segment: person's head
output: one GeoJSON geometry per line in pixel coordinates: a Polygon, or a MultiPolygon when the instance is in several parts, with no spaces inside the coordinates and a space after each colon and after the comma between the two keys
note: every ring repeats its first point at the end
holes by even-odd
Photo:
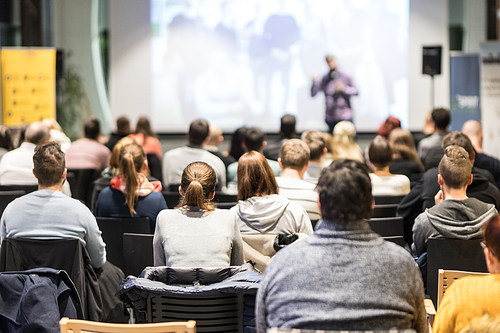
{"type": "Polygon", "coordinates": [[[487,221],[483,227],[483,233],[485,249],[484,250],[486,260],[489,272],[493,274],[500,274],[500,214],[496,214],[487,221]]]}
{"type": "Polygon", "coordinates": [[[472,165],[475,158],[475,153],[474,148],[471,141],[468,136],[462,133],[457,131],[453,131],[444,136],[442,142],[442,148],[445,149],[449,146],[456,145],[465,149],[469,155],[469,160],[470,158],[472,165]]]}
{"type": "Polygon", "coordinates": [[[301,139],[306,143],[310,150],[310,161],[318,162],[321,158],[326,152],[327,148],[327,142],[326,138],[325,133],[315,130],[310,130],[312,131],[307,131],[302,134],[301,139]]]}
{"type": "Polygon", "coordinates": [[[62,186],[63,182],[66,177],[65,159],[65,155],[62,151],[59,143],[55,142],[49,142],[38,145],[35,149],[35,152],[33,156],[33,163],[34,165],[33,172],[38,181],[39,187],[44,188],[56,186],[62,186]]]}
{"type": "Polygon", "coordinates": [[[368,149],[368,155],[370,163],[376,168],[380,169],[384,168],[388,166],[392,160],[392,150],[390,145],[387,140],[380,137],[376,137],[375,139],[370,142],[368,149]]]}
{"type": "Polygon", "coordinates": [[[193,121],[190,125],[188,134],[189,142],[190,144],[198,146],[201,146],[208,136],[209,134],[209,125],[207,121],[203,119],[198,119],[193,121]]]}
{"type": "Polygon", "coordinates": [[[445,148],[444,155],[438,167],[439,172],[438,181],[440,185],[446,184],[447,187],[453,189],[463,189],[472,182],[472,176],[471,174],[472,166],[470,162],[469,155],[465,149],[456,145],[451,145],[445,148]]]}
{"type": "Polygon", "coordinates": [[[265,196],[278,193],[278,186],[274,174],[265,157],[260,153],[256,151],[252,151],[246,153],[241,156],[238,162],[237,173],[237,187],[238,191],[237,198],[239,200],[245,200],[254,196],[265,196]]]}
{"type": "Polygon", "coordinates": [[[309,160],[310,156],[310,152],[309,148],[306,143],[299,139],[291,139],[284,142],[282,146],[280,152],[279,162],[282,169],[290,168],[296,170],[300,172],[306,170],[309,160]]]}
{"type": "Polygon", "coordinates": [[[319,193],[319,197],[322,219],[343,225],[352,222],[357,222],[371,217],[373,200],[371,182],[367,168],[364,164],[358,161],[342,158],[334,160],[328,167],[323,169],[320,175],[316,189],[319,193]]]}
{"type": "Polygon", "coordinates": [[[395,129],[390,132],[388,140],[394,154],[399,155],[398,157],[405,160],[410,160],[414,161],[418,163],[422,170],[424,170],[424,167],[418,157],[417,152],[415,146],[413,137],[410,131],[401,129],[400,127],[395,129]]]}
{"type": "Polygon", "coordinates": [[[135,142],[129,144],[121,147],[119,157],[119,169],[124,178],[126,184],[125,189],[125,199],[131,215],[136,214],[134,207],[138,197],[137,190],[139,181],[140,181],[138,173],[146,173],[148,166],[146,155],[143,148],[135,142]]]}
{"type": "Polygon", "coordinates": [[[112,152],[110,160],[110,166],[115,169],[117,174],[119,169],[120,152],[122,147],[129,144],[137,142],[132,138],[133,137],[127,136],[118,141],[115,145],[112,152]]]}
{"type": "Polygon", "coordinates": [[[50,136],[48,127],[47,127],[41,122],[35,122],[30,124],[29,124],[25,132],[25,141],[37,145],[42,144],[48,142],[50,136]]]}
{"type": "Polygon", "coordinates": [[[209,135],[205,142],[205,145],[218,147],[223,141],[224,139],[222,130],[217,125],[213,124],[212,123],[209,127],[209,135]]]}
{"type": "Polygon", "coordinates": [[[135,132],[136,134],[141,133],[145,138],[150,137],[154,137],[155,135],[151,128],[150,122],[149,121],[147,117],[140,117],[136,125],[135,132]]]}
{"type": "Polygon", "coordinates": [[[249,128],[245,127],[240,127],[233,133],[231,141],[231,145],[230,149],[229,154],[237,160],[245,153],[243,145],[244,140],[246,131],[249,128]]]}
{"type": "Polygon", "coordinates": [[[332,55],[327,55],[325,58],[325,59],[330,70],[336,70],[337,66],[336,58],[332,55]]]}
{"type": "Polygon", "coordinates": [[[14,148],[13,143],[11,130],[6,126],[2,125],[0,127],[0,147],[3,148],[7,149],[9,151],[13,149],[14,148]]]}
{"type": "Polygon", "coordinates": [[[296,117],[290,114],[285,114],[281,119],[280,132],[282,137],[287,138],[292,138],[296,133],[296,128],[295,130],[296,124],[296,117]]]}
{"type": "Polygon", "coordinates": [[[91,139],[93,140],[97,140],[100,134],[100,124],[98,119],[96,118],[90,118],[84,125],[84,132],[85,138],[91,139]]]}
{"type": "Polygon", "coordinates": [[[49,130],[55,130],[62,131],[62,129],[61,127],[53,117],[49,117],[51,118],[45,118],[41,121],[43,122],[45,126],[49,128],[49,130]]]}
{"type": "Polygon", "coordinates": [[[125,116],[120,116],[122,117],[117,118],[116,122],[117,132],[118,134],[123,135],[129,135],[131,131],[130,130],[130,123],[129,119],[125,116]]]}
{"type": "Polygon", "coordinates": [[[265,147],[266,144],[264,140],[265,138],[265,133],[260,129],[256,127],[252,127],[250,128],[246,129],[245,134],[244,142],[247,152],[254,151],[262,152],[265,147]]]}
{"type": "Polygon", "coordinates": [[[450,111],[444,108],[436,108],[432,110],[431,117],[434,124],[436,130],[439,130],[443,131],[447,130],[447,128],[450,122],[450,111]]]}
{"type": "Polygon", "coordinates": [[[483,133],[481,124],[478,121],[474,120],[468,120],[463,124],[462,129],[462,133],[468,136],[472,142],[476,150],[482,150],[483,140],[483,133]]]}
{"type": "Polygon", "coordinates": [[[333,130],[333,136],[341,141],[351,142],[355,142],[354,141],[356,135],[356,132],[355,127],[353,123],[349,121],[340,121],[340,122],[336,124],[333,130]]]}
{"type": "Polygon", "coordinates": [[[193,207],[197,207],[202,210],[207,211],[213,211],[215,208],[211,201],[215,194],[216,178],[216,174],[212,167],[205,162],[197,161],[189,164],[183,171],[179,191],[181,195],[181,199],[179,204],[176,208],[181,208],[189,209],[193,207]]]}

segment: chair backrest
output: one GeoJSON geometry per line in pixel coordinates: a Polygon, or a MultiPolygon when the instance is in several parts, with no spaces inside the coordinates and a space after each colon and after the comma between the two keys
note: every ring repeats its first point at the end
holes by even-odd
{"type": "Polygon", "coordinates": [[[372,218],[393,217],[397,216],[396,215],[396,211],[399,205],[400,204],[382,204],[380,205],[376,204],[372,212],[372,218]]]}
{"type": "Polygon", "coordinates": [[[147,159],[150,172],[151,176],[157,179],[161,182],[162,180],[162,162],[160,158],[155,154],[154,153],[152,154],[147,154],[147,159]]]}
{"type": "Polygon", "coordinates": [[[180,198],[181,197],[179,191],[178,193],[178,188],[177,186],[177,191],[163,191],[162,193],[166,202],[168,208],[172,209],[178,205],[180,198]]]}
{"type": "Polygon", "coordinates": [[[404,236],[404,225],[402,217],[385,217],[381,218],[372,218],[367,221],[373,231],[377,233],[383,237],[396,236],[404,236]]]}
{"type": "Polygon", "coordinates": [[[123,233],[133,233],[150,234],[150,225],[149,218],[145,217],[119,218],[101,217],[96,218],[99,227],[102,232],[102,237],[106,245],[107,257],[108,261],[118,267],[123,271],[125,267],[125,260],[123,252],[123,233]]]}
{"type": "Polygon", "coordinates": [[[406,195],[400,195],[398,196],[374,196],[373,198],[375,202],[376,205],[382,205],[399,204],[405,196],[406,195]]]}
{"type": "Polygon", "coordinates": [[[0,191],[0,216],[2,215],[7,205],[15,199],[22,196],[27,193],[23,190],[18,190],[16,191],[0,191]]]}
{"type": "Polygon", "coordinates": [[[388,237],[383,237],[384,240],[395,243],[396,244],[402,246],[400,247],[405,247],[406,243],[404,239],[404,236],[386,236],[388,237]]]}
{"type": "Polygon", "coordinates": [[[439,269],[438,272],[438,286],[437,303],[437,307],[438,307],[446,291],[451,285],[454,281],[462,277],[473,275],[473,276],[477,276],[488,275],[489,273],[472,272],[466,271],[451,270],[447,270],[439,269]]]}
{"type": "Polygon", "coordinates": [[[152,324],[116,324],[92,322],[83,320],[76,320],[65,318],[60,319],[60,325],[61,333],[118,333],[125,332],[136,333],[134,332],[143,333],[196,333],[196,322],[191,320],[186,322],[176,322],[152,324]]]}
{"type": "Polygon", "coordinates": [[[76,199],[80,200],[85,203],[87,207],[91,208],[92,193],[92,185],[93,181],[99,178],[101,173],[99,170],[91,169],[68,169],[67,178],[71,188],[72,197],[76,199]]]}
{"type": "Polygon", "coordinates": [[[93,213],[95,213],[95,207],[99,196],[102,190],[107,187],[110,186],[110,179],[102,177],[99,178],[92,182],[91,206],[90,208],[93,213]]]}
{"type": "Polygon", "coordinates": [[[124,272],[126,276],[130,275],[139,276],[145,267],[154,265],[153,250],[153,239],[154,235],[146,234],[124,233],[123,236],[123,254],[126,259],[124,272]]]}
{"type": "Polygon", "coordinates": [[[413,329],[401,329],[379,330],[348,330],[350,331],[342,330],[341,331],[335,330],[316,330],[296,329],[274,328],[270,328],[266,333],[413,333],[417,332],[413,329]]]}
{"type": "Polygon", "coordinates": [[[239,200],[237,200],[237,195],[232,194],[228,194],[221,192],[216,192],[214,197],[213,201],[219,203],[225,202],[230,203],[235,203],[239,200]]]}
{"type": "Polygon", "coordinates": [[[457,270],[488,273],[487,268],[482,247],[480,245],[481,239],[461,240],[457,239],[437,238],[429,238],[428,243],[427,276],[427,294],[429,294],[434,304],[437,304],[437,293],[438,269],[457,270]]]}
{"type": "Polygon", "coordinates": [[[0,191],[17,191],[21,190],[26,192],[24,193],[30,193],[38,190],[38,186],[37,184],[35,185],[0,185],[0,191]]]}

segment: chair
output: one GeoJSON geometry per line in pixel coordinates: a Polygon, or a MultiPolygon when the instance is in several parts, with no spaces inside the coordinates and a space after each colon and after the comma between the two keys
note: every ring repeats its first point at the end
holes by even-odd
{"type": "Polygon", "coordinates": [[[95,209],[98,198],[102,190],[107,187],[110,186],[110,178],[101,177],[92,182],[91,199],[91,208],[90,206],[91,211],[95,214],[95,209]]]}
{"type": "Polygon", "coordinates": [[[395,243],[396,244],[402,246],[400,247],[405,247],[406,243],[403,236],[386,236],[388,237],[383,237],[384,240],[395,243]]]}
{"type": "Polygon", "coordinates": [[[7,205],[15,199],[22,196],[27,193],[23,190],[16,190],[14,191],[0,191],[0,216],[2,215],[7,205]]]}
{"type": "Polygon", "coordinates": [[[456,279],[463,277],[472,275],[477,276],[488,275],[489,273],[470,272],[466,271],[448,270],[438,269],[438,286],[437,303],[437,307],[438,307],[446,291],[456,279]]]}
{"type": "Polygon", "coordinates": [[[404,225],[402,217],[385,217],[381,218],[372,218],[367,221],[373,231],[377,233],[383,237],[396,236],[404,236],[404,225]]]}
{"type": "Polygon", "coordinates": [[[85,203],[87,207],[91,208],[92,195],[92,185],[93,181],[99,178],[101,173],[99,170],[91,169],[68,169],[67,175],[67,179],[70,185],[73,198],[80,200],[85,203]]]}
{"type": "Polygon", "coordinates": [[[126,276],[130,275],[139,276],[145,267],[154,265],[153,250],[153,235],[146,234],[123,233],[123,256],[128,259],[125,262],[125,267],[124,272],[126,276]]]}
{"type": "Polygon", "coordinates": [[[150,234],[150,223],[149,218],[145,217],[119,218],[109,217],[97,217],[96,219],[100,230],[102,231],[102,238],[106,244],[107,260],[124,271],[125,265],[125,259],[123,249],[123,234],[127,232],[129,233],[150,234]]]}
{"type": "Polygon", "coordinates": [[[155,154],[147,154],[146,156],[147,158],[150,174],[153,177],[162,182],[162,162],[160,158],[155,154]]]}
{"type": "Polygon", "coordinates": [[[375,202],[376,205],[400,204],[400,203],[403,199],[405,196],[406,195],[402,195],[398,196],[374,196],[373,198],[375,202]]]}
{"type": "Polygon", "coordinates": [[[180,197],[181,197],[179,192],[178,191],[178,185],[177,187],[177,191],[163,191],[162,193],[166,202],[168,208],[172,208],[176,207],[179,203],[180,197]]]}
{"type": "Polygon", "coordinates": [[[296,329],[274,328],[270,328],[266,333],[415,333],[416,331],[412,329],[404,329],[398,330],[400,329],[380,330],[351,330],[348,331],[344,330],[327,330],[329,331],[321,330],[316,330],[296,329]]]}
{"type": "Polygon", "coordinates": [[[429,238],[428,243],[427,276],[427,292],[435,305],[437,302],[437,293],[438,269],[454,270],[458,270],[488,273],[482,247],[480,245],[481,239],[475,239],[465,240],[441,238],[429,238]]]}
{"type": "Polygon", "coordinates": [[[186,322],[176,322],[152,324],[114,324],[93,322],[82,320],[77,320],[65,318],[60,319],[60,325],[61,333],[118,333],[125,332],[136,333],[134,332],[143,333],[196,333],[196,322],[191,320],[186,322]]]}
{"type": "Polygon", "coordinates": [[[214,202],[221,203],[225,202],[226,203],[237,203],[237,196],[232,194],[228,194],[221,192],[216,192],[213,200],[214,202]]]}
{"type": "Polygon", "coordinates": [[[376,204],[372,212],[372,218],[393,217],[397,216],[396,215],[396,211],[399,205],[400,204],[382,204],[380,205],[376,204]]]}
{"type": "Polygon", "coordinates": [[[36,185],[0,185],[0,191],[18,191],[22,190],[23,191],[27,194],[38,190],[38,184],[34,184],[36,185]]]}

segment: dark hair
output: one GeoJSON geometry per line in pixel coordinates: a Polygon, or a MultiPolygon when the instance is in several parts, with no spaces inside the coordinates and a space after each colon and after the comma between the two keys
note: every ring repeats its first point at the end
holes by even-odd
{"type": "Polygon", "coordinates": [[[370,142],[368,149],[368,154],[369,160],[372,165],[377,168],[383,168],[389,165],[392,160],[392,149],[387,140],[380,137],[376,137],[375,139],[370,142]]]}
{"type": "Polygon", "coordinates": [[[323,219],[343,224],[360,221],[371,217],[371,206],[373,200],[371,182],[367,168],[364,164],[358,161],[342,158],[335,160],[327,167],[322,170],[316,188],[319,194],[319,200],[321,204],[321,213],[323,219]]]}
{"type": "Polygon", "coordinates": [[[231,147],[229,153],[229,154],[237,160],[242,156],[245,152],[242,146],[245,137],[245,133],[248,128],[246,127],[240,127],[233,133],[231,141],[231,147]]]}
{"type": "Polygon", "coordinates": [[[199,161],[190,163],[183,171],[181,181],[181,188],[183,192],[179,205],[175,208],[187,208],[196,207],[206,211],[212,211],[216,208],[214,206],[210,201],[210,195],[215,192],[216,178],[216,174],[211,166],[204,162],[199,161]]]}
{"type": "Polygon", "coordinates": [[[278,193],[278,187],[275,176],[266,159],[262,154],[256,151],[252,151],[246,153],[241,156],[238,162],[237,173],[237,187],[238,191],[237,198],[239,200],[245,200],[254,196],[265,196],[278,193]]]}
{"type": "Polygon", "coordinates": [[[90,118],[84,125],[84,134],[86,138],[96,140],[100,133],[100,123],[98,119],[96,118],[90,118]]]}
{"type": "Polygon", "coordinates": [[[456,145],[465,149],[469,155],[469,159],[471,160],[476,157],[475,156],[475,151],[471,142],[468,136],[458,131],[454,131],[449,133],[445,136],[444,137],[442,141],[442,148],[445,149],[449,146],[452,145],[456,145]]]}
{"type": "Polygon", "coordinates": [[[126,183],[124,195],[131,215],[136,214],[134,207],[138,197],[137,191],[139,178],[138,174],[141,170],[146,160],[146,155],[143,148],[137,143],[134,142],[123,146],[120,150],[119,161],[119,169],[124,178],[126,183]]]}
{"type": "Polygon", "coordinates": [[[189,139],[189,143],[194,145],[201,146],[202,144],[208,136],[209,134],[209,125],[207,121],[203,119],[198,119],[193,121],[190,125],[188,135],[189,139]]]}
{"type": "Polygon", "coordinates": [[[280,151],[280,155],[281,163],[283,168],[290,168],[298,170],[302,170],[308,162],[310,157],[310,152],[309,148],[306,143],[299,139],[288,139],[282,146],[280,151]]]}
{"type": "Polygon", "coordinates": [[[7,126],[1,125],[0,128],[0,147],[3,148],[7,149],[9,151],[13,149],[14,147],[13,145],[12,134],[10,130],[7,126]]]}
{"type": "Polygon", "coordinates": [[[302,134],[301,138],[308,146],[310,150],[310,160],[319,160],[323,154],[324,148],[326,148],[327,142],[326,138],[325,133],[315,130],[307,131],[302,134]]]}
{"type": "Polygon", "coordinates": [[[49,140],[50,134],[48,127],[43,124],[43,122],[35,122],[28,125],[24,133],[26,141],[34,144],[37,145],[44,143],[49,140]]]}
{"type": "Polygon", "coordinates": [[[445,153],[439,164],[438,168],[439,172],[447,186],[454,189],[460,189],[465,186],[470,178],[472,168],[468,154],[465,149],[456,145],[452,145],[445,148],[445,153]]]}
{"type": "Polygon", "coordinates": [[[500,261],[500,214],[498,213],[493,216],[484,224],[483,228],[483,232],[484,242],[486,246],[495,257],[496,259],[500,261]]]}
{"type": "Polygon", "coordinates": [[[450,111],[444,108],[434,108],[431,114],[431,118],[434,123],[436,128],[442,130],[446,130],[450,122],[450,111]]]}
{"type": "Polygon", "coordinates": [[[140,117],[136,125],[135,132],[135,134],[139,134],[139,133],[143,134],[145,140],[149,137],[155,137],[155,133],[152,131],[150,123],[147,117],[140,117]]]}
{"type": "Polygon", "coordinates": [[[125,116],[121,116],[123,117],[119,117],[116,121],[117,127],[117,133],[123,135],[129,135],[130,133],[130,124],[129,119],[125,116]]]}
{"type": "Polygon", "coordinates": [[[33,156],[34,171],[38,180],[38,184],[44,187],[52,186],[57,184],[62,181],[62,176],[65,170],[65,155],[62,151],[59,143],[55,142],[50,142],[39,145],[35,148],[35,152],[33,156]]]}
{"type": "Polygon", "coordinates": [[[399,154],[403,160],[410,160],[416,162],[419,166],[422,172],[425,170],[424,166],[418,157],[413,137],[410,131],[399,128],[395,128],[390,132],[389,137],[389,142],[394,154],[399,154]]]}
{"type": "Polygon", "coordinates": [[[244,140],[245,145],[248,152],[255,150],[256,151],[261,151],[262,147],[265,137],[265,133],[260,129],[256,127],[252,127],[247,129],[244,140]]]}
{"type": "Polygon", "coordinates": [[[291,138],[294,136],[296,129],[295,130],[296,124],[296,117],[290,114],[285,114],[281,119],[281,124],[280,128],[281,134],[284,138],[291,138]]]}

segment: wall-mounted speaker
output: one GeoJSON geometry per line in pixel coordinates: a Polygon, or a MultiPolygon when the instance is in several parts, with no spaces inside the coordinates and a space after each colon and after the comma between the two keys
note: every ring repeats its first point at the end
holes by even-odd
{"type": "Polygon", "coordinates": [[[432,76],[441,74],[441,64],[442,50],[442,46],[423,46],[422,74],[430,75],[432,76]]]}

